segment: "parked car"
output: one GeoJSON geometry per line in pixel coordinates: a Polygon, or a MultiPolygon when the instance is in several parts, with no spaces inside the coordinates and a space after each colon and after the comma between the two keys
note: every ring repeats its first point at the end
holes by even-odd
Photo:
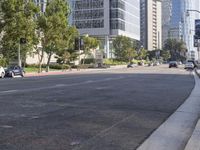
{"type": "Polygon", "coordinates": [[[127,66],[127,68],[132,68],[137,66],[137,64],[131,63],[130,62],[127,66]]]}
{"type": "Polygon", "coordinates": [[[187,60],[186,63],[190,62],[193,63],[194,67],[195,68],[199,66],[197,61],[191,60],[187,60]]]}
{"type": "Polygon", "coordinates": [[[185,67],[185,69],[194,69],[195,67],[193,63],[191,62],[186,62],[185,67]]]}
{"type": "Polygon", "coordinates": [[[24,77],[25,72],[22,67],[15,65],[17,66],[12,66],[8,67],[5,71],[5,75],[8,77],[14,77],[18,75],[21,75],[19,76],[24,77]]]}
{"type": "Polygon", "coordinates": [[[178,68],[178,65],[176,61],[170,61],[169,64],[169,68],[176,67],[174,68],[178,68]]]}
{"type": "Polygon", "coordinates": [[[4,68],[0,66],[0,77],[3,78],[4,78],[5,74],[5,72],[4,68]]]}

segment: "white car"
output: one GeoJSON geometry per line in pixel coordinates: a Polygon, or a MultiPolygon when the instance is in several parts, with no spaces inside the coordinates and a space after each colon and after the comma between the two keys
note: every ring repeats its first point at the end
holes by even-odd
{"type": "Polygon", "coordinates": [[[0,78],[4,78],[5,74],[5,72],[4,68],[0,66],[0,78]]]}
{"type": "Polygon", "coordinates": [[[185,69],[194,69],[194,64],[191,62],[186,62],[185,67],[185,69]]]}

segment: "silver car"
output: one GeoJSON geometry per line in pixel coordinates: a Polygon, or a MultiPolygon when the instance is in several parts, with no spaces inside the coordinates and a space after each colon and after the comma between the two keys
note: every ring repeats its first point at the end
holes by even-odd
{"type": "Polygon", "coordinates": [[[191,62],[186,62],[185,67],[185,69],[194,69],[194,64],[191,62]]]}

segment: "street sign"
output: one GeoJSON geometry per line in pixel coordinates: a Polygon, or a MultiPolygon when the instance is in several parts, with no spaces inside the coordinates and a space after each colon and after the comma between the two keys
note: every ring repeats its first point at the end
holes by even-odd
{"type": "Polygon", "coordinates": [[[200,19],[196,19],[195,22],[195,35],[197,39],[200,39],[200,19]]]}

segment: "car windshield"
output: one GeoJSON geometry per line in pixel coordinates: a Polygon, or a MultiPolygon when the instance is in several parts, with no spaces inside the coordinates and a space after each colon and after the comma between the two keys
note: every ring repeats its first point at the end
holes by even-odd
{"type": "Polygon", "coordinates": [[[16,66],[12,66],[8,67],[8,69],[14,69],[15,67],[16,66]]]}
{"type": "Polygon", "coordinates": [[[176,61],[170,61],[170,64],[178,63],[176,61]]]}
{"type": "Polygon", "coordinates": [[[187,62],[186,64],[190,65],[194,63],[191,62],[187,62]]]}

